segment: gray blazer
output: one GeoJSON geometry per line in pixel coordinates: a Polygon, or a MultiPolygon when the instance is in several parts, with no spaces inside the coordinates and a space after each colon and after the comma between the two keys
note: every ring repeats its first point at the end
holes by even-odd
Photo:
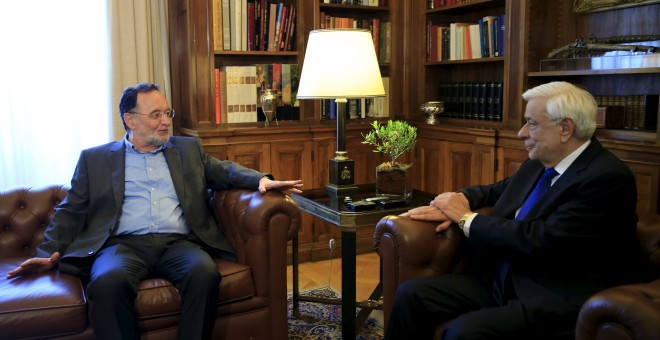
{"type": "MultiPolygon", "coordinates": [[[[44,234],[44,240],[37,250],[37,257],[48,257],[58,250],[62,256],[59,263],[60,271],[72,274],[79,274],[82,269],[90,264],[94,257],[117,227],[122,208],[125,185],[125,142],[121,140],[82,151],[71,182],[71,187],[65,199],[56,207],[54,215],[44,234]]],[[[205,153],[200,143],[193,137],[177,137],[169,138],[165,145],[164,154],[183,213],[192,232],[206,245],[222,252],[232,259],[234,251],[217,225],[208,207],[209,189],[220,190],[235,188],[258,189],[259,180],[264,176],[273,177],[228,161],[221,161],[205,153]]]]}

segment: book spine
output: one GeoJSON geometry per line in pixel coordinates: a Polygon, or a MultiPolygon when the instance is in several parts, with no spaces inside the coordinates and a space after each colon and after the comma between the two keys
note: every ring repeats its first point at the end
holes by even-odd
{"type": "Polygon", "coordinates": [[[212,19],[213,25],[213,49],[217,51],[217,50],[223,50],[222,22],[222,0],[212,0],[212,11],[213,15],[212,19]]]}
{"type": "Polygon", "coordinates": [[[231,26],[230,13],[231,15],[230,8],[230,0],[222,0],[222,34],[223,50],[231,50],[231,26]]]}
{"type": "Polygon", "coordinates": [[[218,68],[214,68],[215,92],[215,123],[217,124],[221,124],[221,111],[222,113],[221,106],[221,92],[220,73],[220,69],[218,68]]]}

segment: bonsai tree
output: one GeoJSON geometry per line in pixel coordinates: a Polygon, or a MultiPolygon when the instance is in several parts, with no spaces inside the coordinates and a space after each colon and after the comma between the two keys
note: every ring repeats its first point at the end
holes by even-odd
{"type": "Polygon", "coordinates": [[[410,126],[406,121],[395,121],[389,120],[387,124],[382,125],[376,121],[373,122],[373,129],[367,135],[363,135],[364,140],[362,143],[374,146],[374,152],[380,152],[389,156],[390,160],[378,166],[379,170],[382,170],[408,167],[397,162],[397,159],[406,152],[412,151],[416,142],[416,127],[410,126]]]}

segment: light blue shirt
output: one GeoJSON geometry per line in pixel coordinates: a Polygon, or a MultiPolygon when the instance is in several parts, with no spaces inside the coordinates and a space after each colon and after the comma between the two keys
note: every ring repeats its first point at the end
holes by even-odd
{"type": "Polygon", "coordinates": [[[125,189],[121,215],[116,235],[159,233],[167,233],[188,234],[190,231],[187,225],[163,152],[165,147],[161,146],[154,151],[142,153],[126,138],[124,138],[126,154],[125,159],[125,189]]]}

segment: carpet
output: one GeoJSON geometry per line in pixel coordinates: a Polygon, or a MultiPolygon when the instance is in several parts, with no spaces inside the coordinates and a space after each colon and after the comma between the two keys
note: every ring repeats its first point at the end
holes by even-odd
{"type": "MultiPolygon", "coordinates": [[[[296,318],[292,314],[292,293],[288,294],[288,329],[289,339],[341,339],[341,306],[301,301],[299,305],[300,316],[296,318]]],[[[359,333],[355,338],[365,340],[382,339],[383,335],[383,326],[371,315],[361,328],[359,333]]],[[[341,296],[330,287],[321,287],[299,293],[306,296],[329,297],[333,298],[341,296]]],[[[376,311],[371,314],[379,312],[376,311]]]]}

